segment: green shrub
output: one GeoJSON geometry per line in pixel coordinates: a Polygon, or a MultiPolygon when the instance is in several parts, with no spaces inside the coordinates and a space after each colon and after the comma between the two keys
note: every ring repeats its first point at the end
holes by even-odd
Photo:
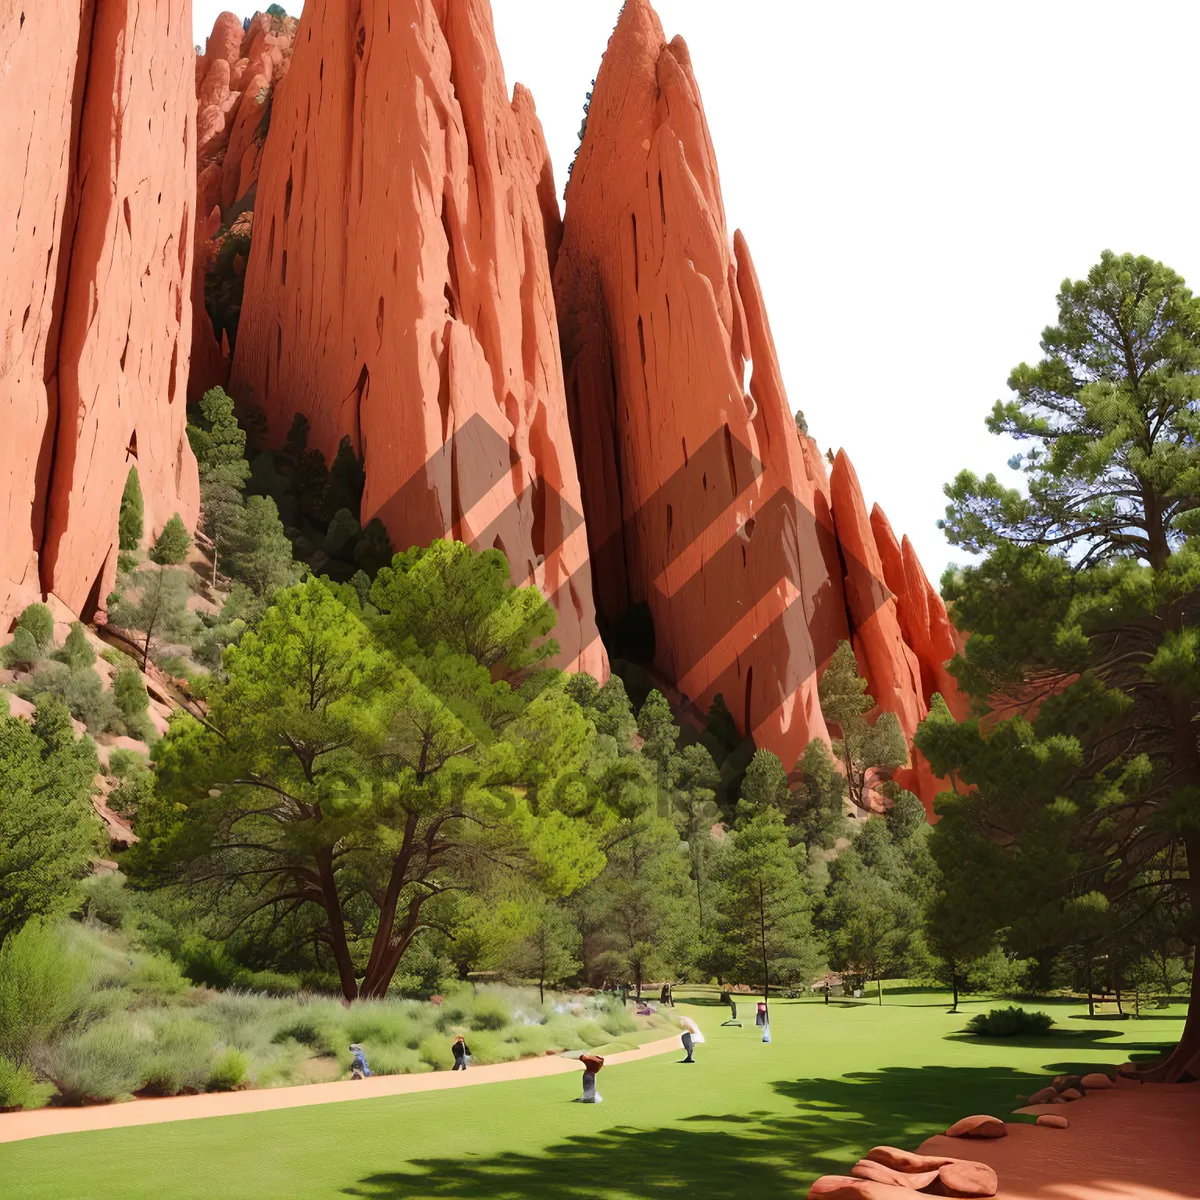
{"type": "Polygon", "coordinates": [[[124,748],[115,748],[110,751],[107,774],[112,777],[119,779],[124,779],[141,771],[146,770],[148,765],[144,756],[136,751],[124,748]]]}
{"type": "Polygon", "coordinates": [[[421,1039],[419,1046],[419,1055],[421,1060],[427,1063],[436,1070],[449,1070],[453,1065],[453,1056],[449,1040],[443,1036],[429,1035],[421,1039]]]}
{"type": "Polygon", "coordinates": [[[181,655],[175,654],[158,659],[158,664],[165,674],[181,679],[187,679],[191,673],[192,665],[187,658],[181,655]]]}
{"type": "Polygon", "coordinates": [[[404,1046],[390,1045],[371,1047],[367,1051],[367,1062],[374,1075],[391,1075],[417,1073],[431,1070],[430,1065],[423,1061],[416,1050],[404,1046]]]}
{"type": "Polygon", "coordinates": [[[114,811],[129,818],[135,817],[141,807],[153,797],[154,781],[153,773],[148,770],[141,770],[135,774],[122,779],[108,796],[108,806],[114,811]]]}
{"type": "Polygon", "coordinates": [[[104,875],[94,875],[82,881],[81,888],[85,897],[84,911],[89,918],[115,930],[120,930],[133,907],[133,896],[126,888],[126,878],[120,871],[104,875]]]}
{"type": "Polygon", "coordinates": [[[141,554],[138,550],[127,551],[121,550],[118,554],[118,563],[117,567],[118,579],[135,571],[141,563],[141,554]]]}
{"type": "Polygon", "coordinates": [[[612,1036],[605,1030],[601,1024],[593,1020],[584,1020],[579,1022],[576,1028],[577,1035],[588,1047],[593,1048],[603,1045],[612,1040],[612,1036]]]}
{"type": "Polygon", "coordinates": [[[238,967],[222,945],[199,934],[192,934],[184,938],[175,956],[186,976],[195,984],[224,990],[233,986],[238,967]]]}
{"type": "Polygon", "coordinates": [[[24,698],[38,704],[40,695],[50,695],[62,700],[73,718],[83,723],[91,734],[124,728],[120,713],[110,693],[104,690],[100,679],[90,667],[73,670],[60,663],[48,663],[38,670],[32,680],[22,682],[15,690],[24,698]]]}
{"type": "Polygon", "coordinates": [[[0,945],[0,1052],[14,1066],[25,1065],[37,1047],[64,1029],[85,1002],[91,987],[91,974],[86,960],[69,944],[65,945],[59,927],[30,922],[0,945]]]}
{"type": "Polygon", "coordinates": [[[51,655],[55,660],[64,664],[73,671],[90,668],[95,664],[96,655],[80,622],[74,622],[62,647],[51,655]]]}
{"type": "Polygon", "coordinates": [[[169,958],[155,954],[143,954],[137,958],[125,982],[140,1004],[155,1004],[164,1003],[189,991],[190,987],[178,964],[169,958]]]}
{"type": "Polygon", "coordinates": [[[334,1054],[343,1049],[343,1040],[348,1047],[350,1039],[343,1038],[342,1031],[330,1022],[326,1021],[315,1015],[301,1015],[288,1021],[277,1029],[271,1039],[273,1043],[280,1044],[293,1040],[321,1054],[334,1054]]]}
{"type": "Polygon", "coordinates": [[[131,664],[118,669],[112,680],[112,692],[116,703],[127,722],[136,720],[149,710],[149,697],[140,672],[131,664]]]}
{"type": "Polygon", "coordinates": [[[1025,1034],[1034,1035],[1045,1035],[1055,1023],[1047,1013],[1028,1011],[1014,1005],[977,1014],[970,1019],[967,1028],[970,1033],[988,1037],[1008,1037],[1025,1034]]]}
{"type": "Polygon", "coordinates": [[[45,651],[52,645],[54,633],[54,619],[49,608],[43,603],[33,603],[24,608],[17,621],[17,628],[27,630],[41,650],[45,651]]]}
{"type": "Polygon", "coordinates": [[[0,1055],[0,1112],[9,1109],[27,1109],[40,1108],[46,1104],[55,1091],[52,1085],[41,1083],[29,1067],[14,1063],[0,1055]]]}
{"type": "Polygon", "coordinates": [[[64,1038],[49,1051],[46,1063],[47,1074],[53,1079],[64,1102],[70,1104],[110,1101],[128,1095],[141,1086],[148,1057],[148,1045],[135,1037],[126,1020],[116,1018],[64,1038]]]}
{"type": "Polygon", "coordinates": [[[15,630],[12,641],[0,649],[0,665],[13,670],[31,670],[42,660],[42,651],[31,632],[19,627],[15,630]]]}
{"type": "Polygon", "coordinates": [[[212,1062],[205,1089],[211,1092],[235,1090],[245,1082],[249,1071],[249,1062],[244,1053],[234,1047],[228,1047],[218,1053],[212,1062]]]}
{"type": "Polygon", "coordinates": [[[213,1058],[211,1030],[193,1020],[170,1020],[156,1029],[154,1047],[144,1071],[143,1089],[157,1095],[174,1096],[185,1090],[200,1091],[208,1081],[213,1058]]]}
{"type": "Polygon", "coordinates": [[[236,986],[250,991],[261,992],[274,997],[293,996],[303,990],[303,984],[298,976],[272,970],[251,971],[238,969],[235,974],[236,986]]]}
{"type": "Polygon", "coordinates": [[[524,1052],[516,1043],[508,1041],[489,1031],[481,1030],[471,1033],[467,1038],[467,1043],[471,1051],[473,1060],[482,1065],[493,1064],[517,1060],[524,1052]]]}
{"type": "Polygon", "coordinates": [[[493,993],[483,992],[475,998],[473,1014],[470,1021],[473,1030],[503,1030],[512,1020],[512,1014],[507,1003],[499,996],[493,993]]]}
{"type": "Polygon", "coordinates": [[[100,654],[101,659],[118,669],[129,668],[136,668],[136,662],[131,656],[113,647],[105,647],[100,654]]]}
{"type": "Polygon", "coordinates": [[[614,1037],[624,1033],[633,1032],[636,1028],[636,1024],[623,1005],[616,1001],[608,1001],[601,1012],[597,1014],[596,1021],[605,1031],[614,1037]]]}

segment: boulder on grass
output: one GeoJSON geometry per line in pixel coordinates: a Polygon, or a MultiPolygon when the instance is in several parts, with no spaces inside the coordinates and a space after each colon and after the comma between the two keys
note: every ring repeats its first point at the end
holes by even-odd
{"type": "Polygon", "coordinates": [[[851,1174],[859,1178],[917,1191],[926,1188],[938,1178],[938,1171],[908,1172],[895,1169],[869,1159],[861,1159],[852,1169],[851,1174]]]}
{"type": "Polygon", "coordinates": [[[1064,1129],[1069,1127],[1069,1122],[1066,1117],[1053,1114],[1041,1114],[1036,1119],[1036,1125],[1049,1128],[1064,1129]]]}
{"type": "Polygon", "coordinates": [[[1137,1065],[1130,1061],[1126,1061],[1119,1066],[1118,1071],[1121,1076],[1126,1077],[1133,1077],[1137,1075],[1139,1070],[1137,1065]]]}
{"type": "Polygon", "coordinates": [[[1080,1089],[1074,1088],[1068,1088],[1059,1093],[1059,1099],[1070,1102],[1084,1098],[1084,1094],[1080,1089]]]}
{"type": "Polygon", "coordinates": [[[949,1157],[922,1155],[891,1146],[877,1146],[868,1153],[865,1160],[879,1163],[899,1172],[910,1173],[935,1172],[943,1166],[958,1160],[949,1157]]]}
{"type": "Polygon", "coordinates": [[[1003,1121],[989,1115],[978,1114],[963,1118],[946,1130],[946,1136],[953,1137],[994,1139],[1007,1136],[1007,1132],[1003,1121]]]}
{"type": "Polygon", "coordinates": [[[851,1176],[840,1176],[833,1175],[821,1177],[814,1182],[808,1194],[809,1200],[895,1200],[899,1189],[893,1184],[886,1184],[851,1176]]]}
{"type": "Polygon", "coordinates": [[[1082,1082],[1081,1076],[1077,1075],[1059,1075],[1054,1078],[1053,1085],[1060,1094],[1063,1090],[1078,1088],[1082,1082]]]}
{"type": "Polygon", "coordinates": [[[1083,1088],[1089,1090],[1100,1090],[1111,1089],[1115,1087],[1113,1080],[1106,1073],[1096,1072],[1083,1076],[1081,1082],[1083,1088]]]}
{"type": "Polygon", "coordinates": [[[1027,1104],[1030,1106],[1041,1104],[1052,1103],[1058,1094],[1056,1089],[1052,1086],[1047,1086],[1037,1091],[1028,1097],[1027,1104]]]}

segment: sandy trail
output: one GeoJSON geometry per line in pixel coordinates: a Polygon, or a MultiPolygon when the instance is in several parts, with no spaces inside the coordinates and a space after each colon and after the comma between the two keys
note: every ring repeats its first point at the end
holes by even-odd
{"type": "Polygon", "coordinates": [[[1024,1111],[1065,1115],[1070,1123],[1066,1130],[1009,1123],[1007,1137],[993,1141],[932,1137],[920,1147],[922,1153],[970,1158],[988,1163],[997,1171],[1000,1185],[997,1200],[1193,1200],[1200,1195],[1200,1084],[1170,1085],[1122,1083],[1114,1090],[1090,1091],[1084,1099],[1067,1105],[1045,1105],[1024,1111]]]}
{"type": "MultiPolygon", "coordinates": [[[[556,1055],[488,1066],[474,1066],[463,1072],[442,1071],[429,1074],[378,1076],[363,1080],[143,1100],[127,1103],[75,1108],[55,1108],[0,1114],[0,1143],[51,1135],[220,1116],[239,1115],[293,1107],[299,1107],[482,1085],[582,1071],[577,1060],[556,1055]]],[[[681,1049],[678,1034],[605,1057],[606,1067],[645,1059],[681,1049]]]]}

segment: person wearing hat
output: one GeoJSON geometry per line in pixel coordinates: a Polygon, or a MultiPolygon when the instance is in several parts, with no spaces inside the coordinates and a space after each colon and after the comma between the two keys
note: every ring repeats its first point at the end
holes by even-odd
{"type": "Polygon", "coordinates": [[[362,1046],[358,1044],[351,1044],[349,1048],[352,1055],[351,1074],[351,1079],[358,1080],[371,1076],[371,1072],[367,1064],[362,1046]]]}
{"type": "Polygon", "coordinates": [[[470,1052],[463,1035],[459,1035],[455,1038],[452,1048],[454,1059],[454,1064],[452,1068],[455,1071],[467,1069],[467,1060],[470,1056],[470,1052]]]}

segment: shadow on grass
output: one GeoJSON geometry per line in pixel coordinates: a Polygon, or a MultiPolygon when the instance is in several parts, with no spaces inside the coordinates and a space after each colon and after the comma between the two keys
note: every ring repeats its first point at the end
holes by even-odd
{"type": "MultiPolygon", "coordinates": [[[[449,1197],[461,1200],[586,1200],[597,1197],[637,1197],[646,1200],[802,1195],[816,1175],[842,1172],[875,1144],[896,1144],[912,1148],[968,1112],[1010,1113],[1018,1095],[1026,1095],[1045,1082],[1044,1076],[1002,1067],[969,1068],[933,1066],[922,1068],[895,1068],[836,1079],[778,1081],[771,1086],[790,1105],[785,1112],[719,1113],[697,1115],[649,1129],[617,1124],[591,1136],[568,1138],[535,1155],[514,1153],[475,1157],[469,1153],[470,1132],[463,1130],[463,1157],[404,1161],[398,1149],[396,1171],[368,1175],[342,1194],[379,1200],[449,1197]]],[[[620,1111],[601,1111],[600,1117],[620,1121],[620,1111]]]]}
{"type": "Polygon", "coordinates": [[[1042,1034],[1017,1034],[1010,1036],[982,1036],[964,1030],[943,1035],[943,1040],[1000,1047],[1024,1047],[1050,1050],[1084,1046],[1101,1046],[1110,1039],[1121,1037],[1121,1030],[1090,1030],[1064,1029],[1042,1034]]]}

